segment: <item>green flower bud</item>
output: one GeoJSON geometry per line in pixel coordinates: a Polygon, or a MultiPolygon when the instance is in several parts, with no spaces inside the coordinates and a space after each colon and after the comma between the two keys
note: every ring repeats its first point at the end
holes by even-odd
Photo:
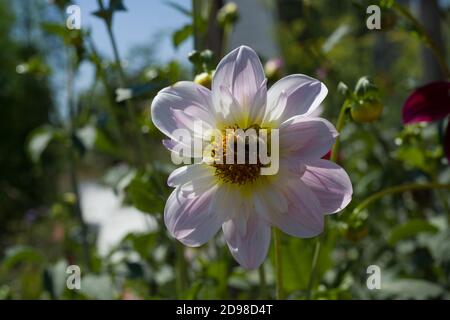
{"type": "Polygon", "coordinates": [[[351,116],[354,121],[364,123],[372,122],[378,120],[381,115],[383,110],[383,106],[379,100],[375,99],[368,99],[364,100],[360,100],[354,103],[351,107],[351,116]]]}
{"type": "Polygon", "coordinates": [[[359,79],[355,87],[355,94],[360,98],[367,98],[378,94],[378,89],[370,78],[366,76],[364,76],[359,79]]]}
{"type": "Polygon", "coordinates": [[[191,63],[196,64],[198,64],[201,60],[200,52],[196,50],[192,50],[188,55],[188,59],[191,63]]]}
{"type": "Polygon", "coordinates": [[[231,24],[233,24],[238,20],[239,16],[238,9],[237,5],[233,2],[230,2],[225,5],[219,10],[217,15],[217,19],[220,25],[223,26],[231,24]]]}
{"type": "Polygon", "coordinates": [[[77,199],[75,194],[71,192],[67,192],[63,194],[63,198],[64,202],[70,205],[74,205],[76,203],[77,199]]]}
{"type": "Polygon", "coordinates": [[[212,76],[210,73],[204,72],[203,73],[196,75],[194,81],[196,83],[210,89],[211,87],[212,80],[212,76]]]}

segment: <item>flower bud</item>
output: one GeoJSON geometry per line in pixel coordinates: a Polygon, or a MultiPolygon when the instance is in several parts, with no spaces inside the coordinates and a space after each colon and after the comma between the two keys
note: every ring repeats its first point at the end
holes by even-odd
{"type": "Polygon", "coordinates": [[[281,78],[282,74],[282,70],[284,65],[283,60],[280,58],[274,58],[267,61],[264,66],[264,70],[267,78],[270,80],[275,81],[281,78]]]}
{"type": "Polygon", "coordinates": [[[364,123],[376,121],[381,115],[383,110],[383,106],[379,100],[375,99],[366,99],[364,100],[360,100],[354,103],[351,108],[350,112],[352,117],[354,121],[364,123]]]}
{"type": "Polygon", "coordinates": [[[70,192],[67,192],[63,194],[63,198],[64,202],[70,205],[74,205],[76,203],[77,199],[76,195],[74,193],[70,192]]]}
{"type": "Polygon", "coordinates": [[[211,88],[212,78],[211,74],[206,72],[204,72],[195,76],[194,82],[205,87],[210,89],[211,88]]]}
{"type": "Polygon", "coordinates": [[[238,9],[237,5],[233,2],[229,2],[221,8],[218,12],[217,19],[220,25],[223,26],[234,23],[238,20],[239,16],[238,9]]]}
{"type": "Polygon", "coordinates": [[[355,87],[354,91],[357,96],[361,98],[363,97],[367,98],[377,94],[378,90],[371,78],[370,78],[366,76],[362,76],[358,81],[355,87]]]}

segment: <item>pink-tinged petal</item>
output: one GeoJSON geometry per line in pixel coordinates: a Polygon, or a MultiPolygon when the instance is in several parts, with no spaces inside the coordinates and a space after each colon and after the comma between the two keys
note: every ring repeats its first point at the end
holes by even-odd
{"type": "Polygon", "coordinates": [[[208,127],[214,124],[212,109],[211,93],[208,89],[192,82],[182,81],[160,91],[154,99],[151,106],[151,114],[152,120],[156,127],[167,136],[172,139],[180,142],[180,139],[173,134],[176,129],[187,129],[190,133],[194,133],[194,122],[199,121],[203,122],[204,126],[208,127]]]}
{"type": "Polygon", "coordinates": [[[434,82],[419,88],[413,91],[404,104],[402,114],[404,124],[408,124],[422,122],[431,122],[445,118],[450,112],[450,82],[444,81],[437,81],[439,82],[434,82]]]}
{"type": "Polygon", "coordinates": [[[319,201],[313,192],[298,178],[294,179],[290,179],[284,186],[284,194],[287,200],[288,207],[285,212],[274,210],[270,211],[269,216],[270,222],[286,233],[292,236],[304,238],[308,238],[316,236],[323,231],[324,223],[324,211],[319,201]]]}
{"type": "Polygon", "coordinates": [[[214,108],[226,118],[238,113],[245,119],[239,121],[247,121],[253,107],[257,108],[265,106],[266,96],[260,92],[265,85],[265,76],[264,71],[258,56],[252,49],[246,46],[242,46],[234,50],[224,57],[218,65],[212,81],[212,92],[214,108]],[[225,87],[234,98],[234,101],[225,95],[225,87]],[[238,107],[241,110],[231,110],[238,107]]]}
{"type": "Polygon", "coordinates": [[[258,89],[258,90],[255,96],[252,104],[250,107],[249,113],[249,117],[247,125],[249,125],[257,123],[261,123],[265,114],[266,107],[267,93],[267,79],[265,79],[258,89]]]}
{"type": "Polygon", "coordinates": [[[444,139],[444,151],[447,158],[450,164],[450,121],[447,125],[447,127],[444,139]]]}
{"type": "Polygon", "coordinates": [[[349,177],[345,170],[333,162],[325,160],[317,160],[306,162],[306,169],[301,179],[312,191],[319,201],[325,213],[331,214],[339,211],[345,208],[351,201],[353,191],[351,182],[349,177]]]}
{"type": "Polygon", "coordinates": [[[213,175],[213,167],[203,164],[194,164],[180,167],[176,169],[169,175],[167,183],[171,187],[177,187],[189,182],[197,178],[209,177],[213,175]]]}
{"type": "Polygon", "coordinates": [[[215,211],[215,203],[219,196],[217,186],[196,197],[186,197],[179,188],[175,189],[169,197],[167,201],[164,213],[164,220],[167,228],[171,235],[187,246],[197,247],[209,241],[217,232],[227,217],[215,211]]]}
{"type": "Polygon", "coordinates": [[[231,219],[224,223],[222,227],[224,234],[226,240],[231,253],[238,263],[246,269],[256,269],[263,263],[267,255],[270,243],[271,231],[270,227],[264,219],[254,212],[251,211],[247,208],[234,215],[231,219]]]}
{"type": "Polygon", "coordinates": [[[268,91],[267,104],[267,111],[264,121],[268,123],[275,121],[281,123],[289,119],[294,116],[301,115],[309,115],[315,111],[326,97],[328,90],[324,84],[318,80],[301,74],[296,74],[285,77],[274,84],[268,91]],[[285,98],[281,98],[284,94],[285,98]]]}
{"type": "Polygon", "coordinates": [[[328,153],[332,146],[338,134],[333,125],[327,120],[320,118],[313,118],[300,116],[296,116],[281,124],[280,129],[280,154],[284,155],[288,154],[298,160],[312,160],[319,159],[328,153]]]}
{"type": "Polygon", "coordinates": [[[215,169],[211,166],[203,164],[194,164],[192,165],[184,166],[177,169],[172,172],[169,177],[167,182],[170,187],[178,187],[185,197],[193,197],[198,196],[203,193],[213,188],[217,181],[214,175],[214,171],[215,169]]]}
{"type": "Polygon", "coordinates": [[[168,150],[170,151],[174,151],[178,143],[174,140],[170,139],[163,139],[162,142],[163,146],[168,150]]]}

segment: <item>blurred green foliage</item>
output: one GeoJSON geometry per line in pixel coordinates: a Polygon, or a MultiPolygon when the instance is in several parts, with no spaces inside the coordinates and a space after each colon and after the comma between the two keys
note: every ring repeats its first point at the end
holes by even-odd
{"type": "MultiPolygon", "coordinates": [[[[15,40],[11,35],[15,22],[10,3],[0,2],[0,152],[0,299],[159,299],[163,298],[216,299],[274,298],[274,251],[264,265],[265,288],[257,271],[244,271],[231,257],[221,235],[201,248],[184,248],[168,236],[163,223],[164,203],[170,193],[165,181],[173,168],[168,153],[161,145],[162,136],[151,123],[148,105],[160,89],[179,80],[191,80],[203,72],[211,73],[226,50],[222,42],[238,19],[249,19],[238,11],[227,17],[221,1],[194,0],[192,8],[168,2],[172,8],[192,18],[193,22],[172,33],[174,47],[194,37],[194,51],[183,61],[171,61],[164,64],[139,56],[156,50],[153,43],[140,47],[125,67],[119,59],[109,59],[99,53],[89,31],[68,31],[61,20],[44,19],[38,24],[45,40],[59,48],[57,60],[65,66],[70,81],[83,61],[96,70],[90,89],[74,94],[68,80],[68,96],[66,118],[59,117],[48,81],[56,60],[47,60],[42,51],[25,40],[15,40]],[[101,255],[96,246],[100,236],[97,226],[85,223],[81,215],[79,181],[96,181],[116,192],[124,205],[136,208],[156,220],[157,227],[150,232],[128,234],[107,255],[101,255]],[[66,265],[77,264],[82,267],[82,290],[68,290],[66,286],[66,265]]],[[[450,171],[443,159],[439,125],[417,125],[405,127],[401,124],[401,107],[412,88],[420,82],[423,71],[420,52],[424,36],[393,9],[394,1],[383,1],[382,31],[367,31],[364,11],[370,1],[324,1],[274,0],[265,2],[278,12],[273,38],[280,47],[280,57],[261,57],[265,60],[281,58],[284,64],[277,72],[277,77],[294,73],[304,73],[318,78],[326,84],[330,92],[324,104],[324,117],[336,123],[342,104],[347,106],[338,160],[350,175],[354,185],[354,200],[343,212],[327,218],[327,227],[322,239],[299,239],[282,235],[284,285],[288,299],[450,298],[450,240],[448,191],[423,190],[387,196],[361,210],[354,210],[361,201],[384,188],[410,182],[450,182],[450,171]],[[376,264],[382,269],[382,290],[367,290],[367,268],[376,264]],[[370,122],[359,121],[353,110],[359,106],[383,108],[370,122]],[[313,262],[318,240],[322,242],[314,273],[313,262]]],[[[94,13],[111,28],[116,12],[125,10],[126,2],[111,0],[94,13]]],[[[56,1],[62,14],[66,1],[56,1]]]]}

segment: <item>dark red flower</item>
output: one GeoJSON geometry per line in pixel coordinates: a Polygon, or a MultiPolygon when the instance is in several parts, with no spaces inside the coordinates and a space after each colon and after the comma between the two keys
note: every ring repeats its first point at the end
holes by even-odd
{"type": "MultiPolygon", "coordinates": [[[[426,85],[413,91],[404,104],[402,114],[404,124],[409,124],[421,122],[431,122],[443,119],[450,114],[450,82],[446,81],[437,81],[426,85]]],[[[450,162],[450,125],[447,125],[447,127],[444,139],[444,151],[447,158],[450,162]]]]}
{"type": "Polygon", "coordinates": [[[331,159],[331,154],[332,150],[329,150],[331,151],[327,151],[329,152],[323,156],[322,159],[329,160],[331,159]]]}
{"type": "Polygon", "coordinates": [[[431,122],[445,118],[450,112],[450,82],[444,81],[439,81],[428,84],[413,91],[406,101],[403,108],[403,123],[408,124],[420,122],[431,122]]]}

